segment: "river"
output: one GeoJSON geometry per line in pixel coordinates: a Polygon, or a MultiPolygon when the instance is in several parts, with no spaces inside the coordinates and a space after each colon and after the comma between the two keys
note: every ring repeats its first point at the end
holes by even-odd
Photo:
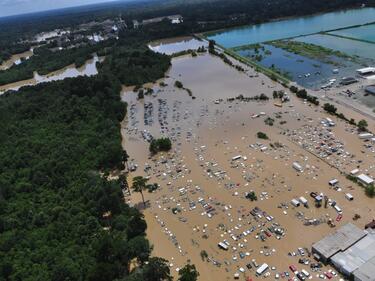
{"type": "Polygon", "coordinates": [[[240,27],[222,31],[216,33],[208,36],[208,39],[214,40],[221,45],[227,48],[238,46],[287,38],[316,33],[340,28],[369,23],[375,21],[375,8],[363,8],[361,9],[356,9],[333,12],[284,20],[265,23],[263,24],[240,27]]]}

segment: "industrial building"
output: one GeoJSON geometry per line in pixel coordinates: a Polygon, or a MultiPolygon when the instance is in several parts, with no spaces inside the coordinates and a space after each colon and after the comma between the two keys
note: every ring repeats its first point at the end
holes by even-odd
{"type": "Polygon", "coordinates": [[[375,67],[365,67],[367,68],[358,69],[357,72],[361,77],[371,79],[375,76],[375,67]]]}
{"type": "Polygon", "coordinates": [[[370,85],[365,87],[365,92],[369,94],[375,95],[375,85],[370,85]]]}
{"type": "Polygon", "coordinates": [[[338,271],[347,276],[352,278],[356,281],[375,281],[375,230],[369,229],[366,231],[361,229],[350,223],[348,223],[340,228],[335,232],[327,236],[313,245],[312,247],[312,251],[315,257],[326,263],[332,263],[338,271]]]}

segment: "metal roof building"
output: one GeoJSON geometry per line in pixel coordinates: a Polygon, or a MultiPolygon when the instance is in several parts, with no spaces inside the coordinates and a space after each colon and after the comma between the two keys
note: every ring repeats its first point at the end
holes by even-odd
{"type": "Polygon", "coordinates": [[[331,262],[336,268],[340,272],[356,281],[375,281],[375,230],[371,229],[365,231],[350,223],[348,223],[340,228],[335,232],[326,236],[326,237],[314,244],[312,248],[314,255],[318,255],[323,262],[331,262]]]}
{"type": "Polygon", "coordinates": [[[374,281],[375,279],[375,257],[371,259],[359,268],[358,269],[354,271],[353,275],[354,279],[354,281],[374,281]]]}
{"type": "Polygon", "coordinates": [[[312,252],[320,257],[323,262],[327,262],[336,254],[344,251],[361,239],[366,236],[367,233],[350,223],[348,223],[340,228],[335,232],[327,236],[321,240],[317,242],[312,245],[312,252]]]}
{"type": "MultiPolygon", "coordinates": [[[[372,259],[375,258],[375,231],[373,231],[368,233],[365,237],[350,247],[346,250],[338,253],[331,258],[331,261],[339,271],[346,275],[350,276],[352,274],[357,270],[361,271],[360,270],[362,266],[363,266],[372,259]]],[[[375,267],[373,273],[375,278],[375,267]]]]}
{"type": "Polygon", "coordinates": [[[367,93],[375,95],[375,85],[370,85],[366,87],[365,86],[365,90],[367,93]]]}

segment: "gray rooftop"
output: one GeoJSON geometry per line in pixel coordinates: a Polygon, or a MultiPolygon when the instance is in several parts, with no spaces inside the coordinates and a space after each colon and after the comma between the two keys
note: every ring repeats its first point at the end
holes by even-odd
{"type": "Polygon", "coordinates": [[[337,253],[341,251],[344,251],[351,246],[356,242],[366,236],[366,232],[365,232],[351,223],[345,225],[338,229],[334,233],[330,234],[321,240],[313,244],[313,248],[317,251],[323,256],[327,259],[330,258],[337,253]]]}
{"type": "MultiPolygon", "coordinates": [[[[375,231],[370,231],[368,235],[353,245],[343,252],[339,252],[331,258],[332,263],[342,272],[349,275],[355,271],[363,266],[372,259],[375,258],[375,231]]],[[[375,269],[373,272],[375,276],[375,269]]]]}
{"type": "Polygon", "coordinates": [[[374,257],[359,268],[353,273],[356,279],[356,280],[367,281],[374,281],[375,279],[375,257],[374,257]]]}

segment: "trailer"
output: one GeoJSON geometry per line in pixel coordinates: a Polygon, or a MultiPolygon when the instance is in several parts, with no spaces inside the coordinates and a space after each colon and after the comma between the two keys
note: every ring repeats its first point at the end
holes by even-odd
{"type": "Polygon", "coordinates": [[[342,210],[337,204],[332,207],[337,211],[337,213],[341,214],[342,212],[342,210]]]}
{"type": "Polygon", "coordinates": [[[241,155],[237,155],[237,156],[232,157],[232,161],[235,161],[240,159],[243,157],[241,155]]]}
{"type": "Polygon", "coordinates": [[[332,186],[336,186],[334,185],[338,184],[339,181],[337,179],[333,179],[329,181],[329,185],[332,186]]]}
{"type": "Polygon", "coordinates": [[[307,199],[301,196],[299,199],[299,200],[301,203],[302,204],[305,206],[309,205],[308,204],[308,203],[307,199]]]}
{"type": "Polygon", "coordinates": [[[228,245],[223,242],[219,242],[218,245],[219,248],[226,251],[228,250],[228,245]]]}
{"type": "Polygon", "coordinates": [[[302,166],[298,163],[296,162],[294,162],[292,166],[293,166],[293,168],[299,172],[302,172],[303,170],[302,166]]]}
{"type": "Polygon", "coordinates": [[[351,201],[355,198],[349,193],[346,193],[345,196],[346,199],[350,201],[351,201]]]}
{"type": "Polygon", "coordinates": [[[259,276],[263,274],[269,267],[268,264],[265,263],[261,265],[256,271],[256,275],[259,276]]]}
{"type": "Polygon", "coordinates": [[[293,200],[292,198],[291,203],[294,207],[299,207],[300,206],[300,202],[298,200],[294,199],[293,200]]]}
{"type": "Polygon", "coordinates": [[[369,139],[373,137],[373,134],[369,133],[362,133],[358,135],[360,139],[369,139]]]}
{"type": "Polygon", "coordinates": [[[359,171],[359,169],[355,169],[351,171],[350,174],[352,175],[356,175],[359,171]]]}

